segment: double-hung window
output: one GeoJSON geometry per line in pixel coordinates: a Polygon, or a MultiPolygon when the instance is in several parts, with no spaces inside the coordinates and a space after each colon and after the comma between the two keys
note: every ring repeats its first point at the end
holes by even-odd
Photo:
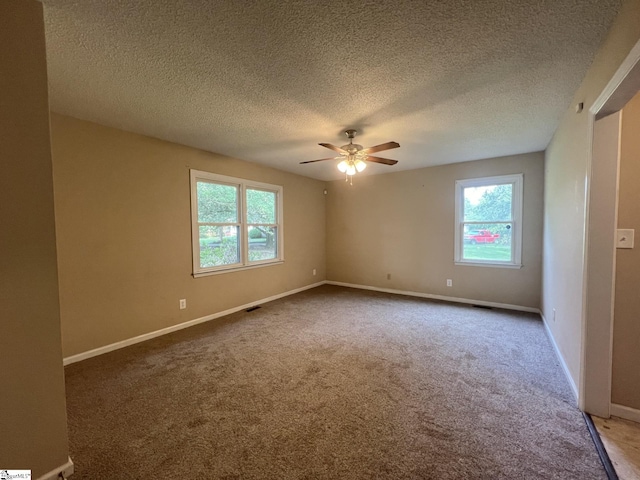
{"type": "Polygon", "coordinates": [[[193,275],[199,276],[283,262],[282,191],[281,186],[267,184],[195,170],[191,170],[191,194],[193,257],[193,275]]]}
{"type": "Polygon", "coordinates": [[[456,195],[455,200],[456,227],[455,234],[455,263],[461,265],[498,266],[510,268],[520,268],[522,253],[522,214],[523,174],[459,180],[455,184],[456,195]]]}

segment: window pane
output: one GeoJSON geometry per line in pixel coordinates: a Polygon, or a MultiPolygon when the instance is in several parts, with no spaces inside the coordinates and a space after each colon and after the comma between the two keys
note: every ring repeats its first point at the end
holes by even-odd
{"type": "Polygon", "coordinates": [[[197,188],[198,214],[198,222],[225,223],[238,223],[237,192],[238,188],[236,186],[197,181],[197,188]]]}
{"type": "Polygon", "coordinates": [[[512,220],[512,206],[513,184],[504,184],[500,185],[495,185],[472,187],[464,187],[464,221],[508,221],[512,220]]]}
{"type": "Polygon", "coordinates": [[[498,223],[481,225],[475,224],[464,226],[463,243],[463,251],[462,258],[465,260],[501,261],[508,262],[512,261],[512,223],[498,223]]]}
{"type": "Polygon", "coordinates": [[[247,189],[247,222],[251,224],[272,224],[276,223],[276,192],[250,189],[247,189]]]}
{"type": "Polygon", "coordinates": [[[274,259],[277,257],[277,227],[248,226],[249,246],[249,261],[256,261],[274,259]]]}
{"type": "Polygon", "coordinates": [[[233,264],[240,262],[239,249],[238,226],[199,226],[199,233],[200,255],[200,267],[202,268],[233,264]]]}

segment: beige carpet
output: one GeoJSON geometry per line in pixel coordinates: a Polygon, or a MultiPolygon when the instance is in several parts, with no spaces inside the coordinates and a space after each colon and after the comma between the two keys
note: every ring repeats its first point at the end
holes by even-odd
{"type": "Polygon", "coordinates": [[[73,479],[564,479],[606,479],[604,470],[538,316],[330,286],[324,286],[263,305],[261,309],[236,314],[66,367],[71,454],[77,468],[73,479]]]}

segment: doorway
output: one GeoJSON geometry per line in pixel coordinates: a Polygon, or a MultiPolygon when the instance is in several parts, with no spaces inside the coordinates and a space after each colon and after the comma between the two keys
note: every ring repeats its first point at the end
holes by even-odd
{"type": "Polygon", "coordinates": [[[582,410],[600,417],[607,418],[612,414],[612,366],[616,257],[616,239],[618,196],[621,110],[640,90],[640,41],[631,51],[607,86],[589,110],[588,115],[591,148],[589,152],[589,163],[587,183],[587,210],[585,230],[585,271],[583,295],[583,313],[582,376],[579,405],[582,410]]]}

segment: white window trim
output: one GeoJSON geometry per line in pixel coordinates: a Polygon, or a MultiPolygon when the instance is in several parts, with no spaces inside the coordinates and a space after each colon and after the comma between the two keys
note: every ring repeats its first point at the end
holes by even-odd
{"type": "Polygon", "coordinates": [[[192,245],[193,274],[194,278],[268,266],[284,263],[283,209],[283,186],[258,182],[191,169],[190,174],[192,245]],[[200,268],[200,256],[199,225],[197,213],[197,180],[202,180],[231,185],[238,187],[238,207],[240,214],[238,225],[238,231],[241,236],[240,255],[240,262],[228,265],[200,268]],[[249,253],[249,240],[247,232],[247,214],[245,206],[247,189],[253,189],[264,190],[276,193],[276,223],[272,225],[277,228],[276,259],[256,261],[250,261],[248,257],[249,253]]]}
{"type": "Polygon", "coordinates": [[[522,235],[523,201],[523,174],[506,175],[459,180],[455,181],[455,236],[454,265],[489,267],[510,268],[522,269],[522,235]],[[506,262],[500,261],[465,260],[462,258],[463,248],[464,222],[463,213],[464,201],[463,196],[465,187],[512,184],[512,240],[513,244],[512,259],[506,262]]]}

